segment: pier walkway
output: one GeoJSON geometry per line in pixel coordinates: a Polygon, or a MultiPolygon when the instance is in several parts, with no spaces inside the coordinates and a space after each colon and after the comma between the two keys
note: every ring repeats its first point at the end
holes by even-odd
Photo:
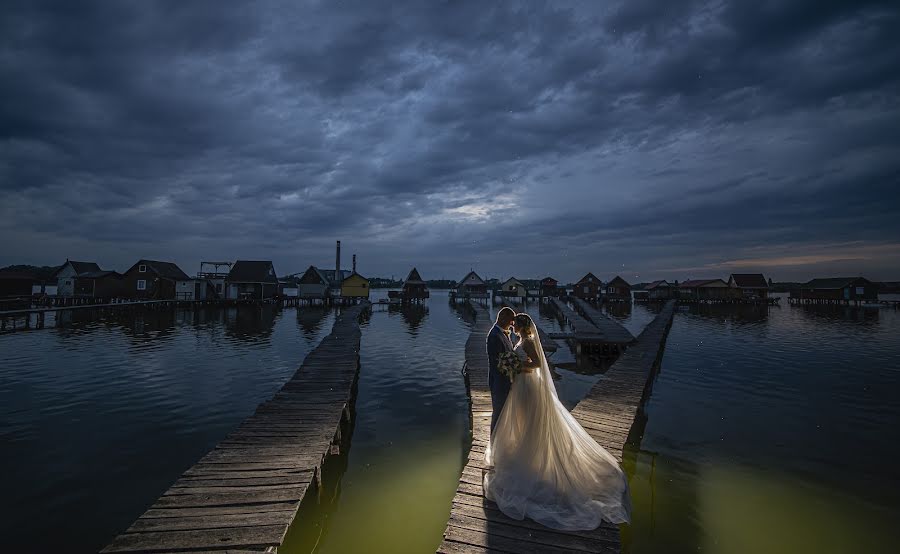
{"type": "MultiPolygon", "coordinates": [[[[451,514],[438,553],[479,553],[484,552],[539,553],[601,552],[613,554],[621,552],[621,540],[618,527],[607,523],[592,531],[569,532],[550,529],[528,520],[518,521],[505,516],[495,504],[483,498],[482,475],[484,454],[489,440],[491,408],[490,392],[487,385],[488,363],[485,347],[485,337],[493,323],[486,309],[477,305],[472,305],[476,317],[466,347],[467,384],[471,400],[473,435],[471,449],[452,503],[451,514]]],[[[674,302],[670,301],[638,337],[636,343],[623,354],[572,412],[593,438],[621,462],[623,450],[642,402],[652,380],[653,371],[661,358],[674,312],[674,302]]]]}
{"type": "Polygon", "coordinates": [[[573,303],[578,311],[586,318],[598,328],[605,342],[623,344],[627,344],[634,341],[634,337],[626,328],[594,306],[582,299],[578,298],[574,298],[573,303]]]}
{"type": "Polygon", "coordinates": [[[563,300],[556,298],[551,298],[551,304],[568,322],[573,331],[570,333],[553,333],[550,337],[557,338],[574,339],[580,341],[602,341],[602,335],[600,330],[592,323],[575,311],[563,300]]]}
{"type": "Polygon", "coordinates": [[[218,552],[273,553],[282,542],[304,497],[315,492],[324,459],[338,451],[342,424],[349,421],[358,376],[360,339],[359,319],[370,306],[364,303],[344,309],[335,320],[332,331],[306,358],[300,368],[272,399],[260,405],[255,412],[196,464],[185,472],[144,514],[101,552],[108,553],[214,551],[218,552]]]}

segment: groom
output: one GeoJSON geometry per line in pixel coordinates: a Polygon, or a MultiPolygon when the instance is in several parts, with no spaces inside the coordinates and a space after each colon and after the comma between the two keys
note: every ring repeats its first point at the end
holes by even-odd
{"type": "Polygon", "coordinates": [[[488,382],[491,393],[492,403],[491,434],[492,435],[510,390],[511,384],[509,378],[498,372],[498,361],[501,353],[515,350],[509,336],[511,326],[515,318],[515,313],[510,307],[503,307],[497,314],[495,325],[491,329],[487,337],[486,345],[489,362],[489,371],[488,382]]]}

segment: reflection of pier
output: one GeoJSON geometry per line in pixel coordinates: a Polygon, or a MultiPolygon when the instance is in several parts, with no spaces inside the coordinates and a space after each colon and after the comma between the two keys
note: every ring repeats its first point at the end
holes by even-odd
{"type": "Polygon", "coordinates": [[[336,319],[331,333],[307,356],[299,370],[272,399],[260,405],[255,412],[195,465],[189,469],[130,527],[102,552],[155,552],[222,551],[273,552],[280,545],[303,499],[316,493],[323,463],[332,454],[338,453],[342,428],[351,417],[359,366],[360,329],[357,322],[369,305],[365,303],[344,310],[336,319]]]}
{"type": "MultiPolygon", "coordinates": [[[[621,540],[618,527],[607,523],[592,531],[566,532],[546,528],[527,519],[520,521],[509,518],[483,496],[482,477],[484,466],[484,453],[489,441],[491,406],[490,393],[487,382],[488,362],[483,339],[492,325],[488,311],[479,305],[469,304],[475,313],[475,322],[466,345],[466,379],[471,401],[472,431],[472,446],[452,503],[451,514],[439,552],[449,553],[500,552],[621,552],[621,540]]],[[[572,412],[589,433],[621,462],[623,449],[649,384],[653,369],[658,365],[674,312],[674,302],[670,302],[639,336],[636,342],[609,370],[572,412]]]]}
{"type": "Polygon", "coordinates": [[[150,301],[128,301],[99,304],[92,304],[88,303],[63,306],[46,306],[0,311],[0,332],[14,331],[18,329],[41,329],[45,327],[46,313],[53,313],[57,314],[77,310],[100,310],[105,311],[135,309],[155,309],[168,308],[185,303],[173,300],[152,300],[150,301]],[[22,320],[22,327],[17,323],[22,320]]]}
{"type": "Polygon", "coordinates": [[[577,353],[596,351],[606,355],[623,351],[625,346],[633,341],[634,337],[620,324],[607,316],[600,311],[581,299],[575,299],[575,303],[581,313],[575,311],[564,301],[557,298],[552,298],[551,303],[562,317],[568,321],[572,331],[565,333],[550,333],[549,337],[555,339],[563,339],[575,342],[577,353]]]}

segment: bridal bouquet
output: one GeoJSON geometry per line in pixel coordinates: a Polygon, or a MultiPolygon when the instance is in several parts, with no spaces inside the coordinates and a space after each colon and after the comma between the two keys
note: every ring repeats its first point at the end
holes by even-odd
{"type": "Polygon", "coordinates": [[[514,381],[516,375],[522,372],[522,361],[516,353],[508,351],[500,353],[498,361],[498,371],[502,374],[508,377],[510,381],[514,381]]]}

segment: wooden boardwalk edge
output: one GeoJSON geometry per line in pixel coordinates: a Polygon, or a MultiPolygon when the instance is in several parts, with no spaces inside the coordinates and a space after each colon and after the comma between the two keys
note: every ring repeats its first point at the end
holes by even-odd
{"type": "MultiPolygon", "coordinates": [[[[519,521],[506,517],[495,504],[483,498],[482,475],[484,452],[489,440],[491,408],[490,393],[487,382],[488,362],[485,347],[486,336],[493,322],[488,311],[482,306],[470,303],[475,318],[466,346],[466,385],[471,401],[472,445],[453,500],[449,519],[442,542],[437,551],[443,553],[472,553],[495,552],[522,553],[604,552],[612,554],[621,552],[621,536],[617,526],[605,523],[593,531],[568,532],[549,529],[529,520],[519,521]]],[[[674,315],[675,303],[670,301],[572,412],[593,438],[620,461],[641,404],[650,388],[654,371],[661,360],[667,335],[674,315]]]]}
{"type": "Polygon", "coordinates": [[[360,332],[359,319],[371,306],[367,303],[345,307],[336,318],[331,332],[307,356],[293,377],[268,401],[187,471],[142,515],[123,533],[116,537],[102,553],[238,552],[243,554],[276,552],[308,491],[315,490],[315,481],[321,477],[321,467],[340,441],[341,423],[349,420],[359,367],[360,332]]]}

